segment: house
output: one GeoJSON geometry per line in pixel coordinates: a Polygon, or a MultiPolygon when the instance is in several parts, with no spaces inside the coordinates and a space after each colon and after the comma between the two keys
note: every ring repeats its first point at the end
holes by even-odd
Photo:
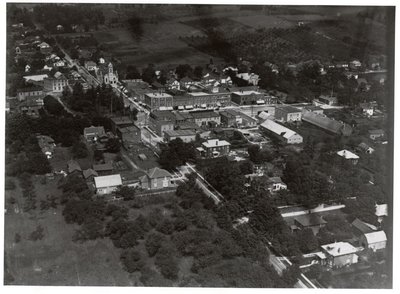
{"type": "Polygon", "coordinates": [[[372,249],[374,252],[378,250],[386,248],[387,239],[386,235],[384,231],[380,230],[381,231],[376,231],[364,234],[361,239],[361,244],[364,248],[368,249],[372,249]]]}
{"type": "Polygon", "coordinates": [[[29,98],[19,104],[18,105],[18,109],[20,113],[24,113],[25,114],[32,117],[39,117],[39,110],[44,107],[44,102],[42,98],[33,99],[29,97],[29,98]]]}
{"type": "Polygon", "coordinates": [[[110,62],[106,67],[105,63],[100,63],[98,67],[96,67],[96,71],[95,73],[98,80],[102,83],[108,85],[116,85],[118,81],[118,72],[113,70],[113,64],[110,62]]]}
{"type": "Polygon", "coordinates": [[[264,94],[257,91],[251,90],[242,90],[231,93],[231,101],[239,105],[246,105],[257,104],[257,101],[261,101],[261,100],[265,103],[264,97],[265,95],[264,94]]]}
{"type": "Polygon", "coordinates": [[[375,214],[378,218],[378,222],[381,223],[384,219],[384,218],[388,216],[388,205],[386,204],[376,204],[375,207],[376,209],[375,214]]]}
{"type": "Polygon", "coordinates": [[[213,158],[228,155],[228,154],[230,150],[230,143],[224,140],[214,139],[213,139],[202,143],[202,146],[197,148],[196,149],[200,155],[201,156],[207,158],[213,158]]]}
{"type": "Polygon", "coordinates": [[[64,27],[63,26],[59,24],[59,25],[56,26],[56,30],[59,31],[63,31],[64,29],[64,27]]]}
{"type": "Polygon", "coordinates": [[[180,82],[176,79],[174,78],[170,78],[172,79],[167,80],[166,84],[166,88],[169,90],[180,90],[180,86],[181,86],[180,82]]]}
{"type": "Polygon", "coordinates": [[[156,92],[154,93],[148,93],[144,94],[144,103],[152,110],[172,110],[174,105],[173,102],[173,96],[169,94],[161,92],[156,92]]]}
{"type": "Polygon", "coordinates": [[[376,129],[374,130],[370,130],[368,131],[370,139],[375,140],[379,138],[384,137],[385,133],[384,130],[380,129],[376,129]]]}
{"type": "Polygon", "coordinates": [[[83,175],[84,179],[88,182],[93,182],[95,177],[98,177],[98,173],[94,170],[89,168],[90,169],[83,170],[83,175]]]}
{"type": "Polygon", "coordinates": [[[84,128],[84,136],[87,141],[96,141],[98,137],[105,135],[105,131],[103,126],[99,126],[95,127],[96,126],[89,126],[91,127],[84,128]]]}
{"type": "Polygon", "coordinates": [[[17,97],[19,101],[24,101],[28,98],[36,99],[45,97],[44,96],[43,91],[43,87],[37,86],[33,86],[25,88],[17,89],[17,97]]]}
{"type": "Polygon", "coordinates": [[[117,134],[120,138],[125,149],[129,149],[133,147],[137,143],[141,142],[141,132],[140,128],[134,125],[132,126],[125,127],[119,128],[117,130],[117,134]]]}
{"type": "Polygon", "coordinates": [[[85,61],[84,63],[84,67],[89,71],[96,71],[97,67],[97,64],[93,61],[85,61]]]}
{"type": "Polygon", "coordinates": [[[282,190],[287,190],[287,186],[282,180],[280,177],[269,177],[267,181],[267,190],[269,190],[271,194],[272,193],[282,190]]]}
{"type": "Polygon", "coordinates": [[[308,112],[308,111],[318,114],[322,115],[323,113],[323,108],[319,107],[321,106],[316,106],[312,105],[310,106],[305,106],[303,109],[302,113],[308,112]]]}
{"type": "Polygon", "coordinates": [[[61,93],[64,89],[64,88],[68,86],[68,79],[62,73],[58,72],[56,72],[53,77],[44,78],[44,89],[47,91],[49,91],[57,93],[61,93]]]}
{"type": "Polygon", "coordinates": [[[311,124],[316,126],[329,132],[337,135],[350,136],[352,132],[352,128],[351,126],[347,124],[330,118],[325,115],[312,112],[303,112],[302,119],[304,121],[311,124]]]}
{"type": "Polygon", "coordinates": [[[361,68],[362,64],[359,60],[355,60],[351,61],[349,65],[351,69],[355,70],[359,70],[357,69],[361,68]]]}
{"type": "Polygon", "coordinates": [[[188,143],[196,140],[196,132],[191,130],[168,130],[164,132],[164,137],[167,142],[180,138],[183,142],[188,143]]]}
{"type": "Polygon", "coordinates": [[[167,110],[163,111],[154,111],[150,113],[149,118],[149,127],[153,130],[160,136],[164,136],[164,132],[170,130],[174,130],[175,122],[175,115],[170,111],[167,110]]]}
{"type": "Polygon", "coordinates": [[[176,186],[174,181],[172,181],[172,175],[167,171],[166,170],[155,167],[147,172],[145,176],[139,177],[141,186],[144,189],[153,190],[166,188],[175,187],[176,186]]]}
{"type": "Polygon", "coordinates": [[[359,156],[355,154],[350,151],[344,149],[337,152],[337,156],[338,155],[346,160],[350,161],[354,165],[358,163],[359,157],[359,156]]]}
{"type": "Polygon", "coordinates": [[[206,111],[196,111],[190,112],[190,113],[193,118],[194,122],[195,123],[199,126],[203,126],[208,125],[213,122],[214,123],[218,125],[221,123],[221,119],[220,115],[212,110],[208,110],[206,111]]]}
{"type": "Polygon", "coordinates": [[[354,232],[356,236],[360,237],[361,236],[368,233],[374,232],[377,228],[374,226],[360,220],[361,219],[356,218],[351,224],[354,232]]]}
{"type": "Polygon", "coordinates": [[[107,162],[109,163],[99,164],[97,164],[93,165],[93,170],[97,172],[99,176],[104,175],[108,175],[112,173],[113,171],[113,166],[111,162],[107,162]]]}
{"type": "Polygon", "coordinates": [[[277,106],[275,110],[275,118],[276,120],[284,122],[301,121],[301,116],[302,112],[301,110],[294,107],[287,105],[283,105],[285,106],[277,106]]]}
{"type": "Polygon", "coordinates": [[[369,117],[373,116],[375,108],[374,105],[374,103],[360,103],[359,106],[360,110],[361,110],[363,115],[365,115],[369,117]]]}
{"type": "Polygon", "coordinates": [[[358,145],[358,150],[359,150],[367,154],[371,154],[376,150],[374,149],[365,143],[363,142],[358,145]]]}
{"type": "Polygon", "coordinates": [[[298,229],[302,230],[306,229],[310,229],[312,230],[314,235],[318,234],[319,230],[325,226],[327,222],[321,217],[314,213],[308,213],[310,214],[300,215],[295,217],[294,220],[294,224],[298,229]]]}
{"type": "Polygon", "coordinates": [[[271,134],[276,137],[288,144],[299,144],[303,142],[303,137],[297,133],[289,129],[284,126],[277,123],[269,119],[267,119],[259,126],[260,130],[265,131],[270,134],[271,134]]]}
{"type": "Polygon", "coordinates": [[[180,88],[188,89],[189,87],[195,83],[193,80],[188,77],[182,77],[184,78],[180,79],[179,84],[180,82],[180,88]]]}
{"type": "Polygon", "coordinates": [[[251,85],[257,86],[260,79],[259,75],[252,73],[240,73],[236,74],[236,77],[242,79],[247,82],[251,85]]]}
{"type": "Polygon", "coordinates": [[[158,92],[158,93],[162,93],[166,91],[165,90],[168,88],[164,85],[163,85],[160,83],[156,81],[151,84],[152,88],[158,92]]]}
{"type": "Polygon", "coordinates": [[[123,128],[131,126],[134,126],[134,122],[130,117],[126,116],[121,116],[117,117],[112,117],[111,120],[111,129],[114,134],[117,134],[117,129],[119,128],[123,128]]]}
{"type": "Polygon", "coordinates": [[[322,95],[317,99],[317,102],[327,105],[332,106],[332,105],[336,105],[338,103],[337,98],[337,97],[322,95]]]}
{"type": "Polygon", "coordinates": [[[25,81],[26,82],[39,83],[44,81],[44,79],[48,78],[48,75],[46,74],[34,74],[36,75],[31,75],[23,76],[23,78],[25,81]]]}
{"type": "Polygon", "coordinates": [[[115,192],[118,188],[118,187],[122,185],[122,180],[120,174],[113,174],[115,175],[110,175],[104,176],[94,177],[94,181],[96,190],[96,194],[101,195],[109,194],[115,192]]]}
{"type": "Polygon", "coordinates": [[[71,161],[68,161],[67,165],[68,173],[71,174],[75,173],[80,174],[82,173],[82,170],[78,162],[74,160],[69,160],[71,161]]]}
{"type": "Polygon", "coordinates": [[[332,268],[338,268],[358,263],[358,255],[356,254],[359,250],[347,242],[337,242],[321,246],[322,252],[325,257],[322,261],[322,264],[332,268]]]}

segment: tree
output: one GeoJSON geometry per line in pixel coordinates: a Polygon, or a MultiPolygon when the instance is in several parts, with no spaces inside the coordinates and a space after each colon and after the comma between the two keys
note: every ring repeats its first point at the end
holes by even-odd
{"type": "Polygon", "coordinates": [[[121,254],[120,259],[124,267],[127,272],[132,273],[136,271],[140,271],[144,266],[144,262],[140,253],[137,251],[131,248],[124,250],[121,254]]]}
{"type": "Polygon", "coordinates": [[[80,240],[78,241],[94,240],[98,238],[102,238],[104,235],[104,226],[103,222],[99,219],[94,217],[90,217],[85,219],[80,229],[76,232],[75,239],[76,241],[80,240]]]}
{"type": "Polygon", "coordinates": [[[88,150],[86,144],[80,141],[78,141],[73,144],[71,151],[74,158],[86,158],[88,155],[88,150]]]}
{"type": "Polygon", "coordinates": [[[159,160],[160,165],[164,168],[168,170],[172,170],[179,166],[184,164],[189,161],[194,161],[196,158],[196,154],[194,146],[192,143],[185,143],[179,138],[169,142],[168,144],[161,147],[161,152],[159,160]]]}
{"type": "Polygon", "coordinates": [[[171,220],[167,219],[165,219],[165,220],[157,225],[156,229],[160,232],[164,234],[169,235],[174,231],[174,224],[171,220]]]}
{"type": "Polygon", "coordinates": [[[162,274],[165,278],[169,279],[174,280],[178,278],[178,270],[179,272],[178,263],[176,257],[177,253],[175,248],[170,244],[166,244],[164,243],[162,247],[158,250],[155,261],[155,264],[159,267],[162,274]]]}
{"type": "Polygon", "coordinates": [[[304,253],[309,253],[313,251],[319,247],[318,241],[313,232],[310,228],[307,228],[296,233],[296,239],[300,250],[304,253]]]}
{"type": "Polygon", "coordinates": [[[40,225],[39,224],[36,228],[36,230],[32,232],[29,236],[29,239],[33,241],[41,240],[44,236],[44,230],[42,226],[40,225]]]}
{"type": "Polygon", "coordinates": [[[175,71],[178,77],[178,79],[183,79],[181,78],[189,76],[191,75],[193,71],[192,67],[188,64],[182,64],[178,65],[175,71]]]}
{"type": "Polygon", "coordinates": [[[135,66],[130,65],[127,67],[125,79],[137,79],[141,78],[141,75],[139,71],[135,66]]]}
{"type": "Polygon", "coordinates": [[[196,79],[200,80],[203,76],[203,67],[201,66],[196,66],[193,71],[193,77],[196,79]]]}
{"type": "Polygon", "coordinates": [[[297,265],[293,265],[283,271],[282,275],[282,279],[284,282],[286,287],[291,288],[297,283],[299,277],[301,272],[297,265]]]}
{"type": "Polygon", "coordinates": [[[107,141],[106,146],[106,148],[108,152],[115,153],[119,152],[121,147],[121,143],[119,139],[117,138],[111,138],[107,141]]]}
{"type": "Polygon", "coordinates": [[[125,186],[120,186],[115,192],[116,196],[121,197],[126,201],[131,200],[133,200],[135,195],[135,189],[131,187],[125,186]]]}
{"type": "Polygon", "coordinates": [[[152,84],[156,79],[155,69],[153,64],[149,64],[143,71],[142,73],[142,77],[143,81],[148,82],[146,83],[152,84]]]}
{"type": "Polygon", "coordinates": [[[166,242],[166,238],[162,235],[158,233],[152,233],[148,235],[145,242],[145,246],[149,256],[151,257],[155,256],[161,246],[166,242]]]}
{"type": "Polygon", "coordinates": [[[58,100],[52,96],[48,95],[44,97],[43,101],[45,110],[50,114],[57,116],[63,115],[65,111],[64,107],[60,104],[58,100]]]}

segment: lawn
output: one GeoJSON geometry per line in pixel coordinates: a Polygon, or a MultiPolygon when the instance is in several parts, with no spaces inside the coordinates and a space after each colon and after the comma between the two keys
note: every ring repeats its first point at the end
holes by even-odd
{"type": "Polygon", "coordinates": [[[158,157],[154,154],[152,150],[147,147],[143,144],[138,144],[128,152],[130,158],[137,166],[143,170],[148,170],[155,167],[159,167],[158,161],[158,157]],[[142,160],[137,156],[140,154],[144,154],[147,158],[146,160],[142,160]]]}
{"type": "MultiPolygon", "coordinates": [[[[7,209],[5,216],[5,261],[7,265],[7,269],[14,279],[10,284],[17,285],[79,285],[83,286],[98,285],[110,286],[115,285],[126,286],[133,285],[134,281],[122,268],[119,262],[119,252],[109,239],[92,241],[81,244],[71,241],[77,226],[66,224],[62,215],[62,210],[60,206],[56,209],[50,209],[41,213],[39,208],[32,212],[26,213],[20,209],[17,214],[14,209],[7,209]],[[44,239],[36,241],[28,240],[29,235],[40,224],[44,229],[44,239]],[[13,242],[17,232],[21,237],[21,241],[17,243],[13,242]]],[[[59,196],[60,192],[57,188],[57,180],[53,180],[45,185],[41,185],[39,177],[34,177],[33,181],[36,188],[37,200],[43,199],[48,194],[59,196]]],[[[17,199],[17,203],[23,204],[24,200],[18,187],[13,191],[6,191],[6,199],[12,196],[17,199]]]]}

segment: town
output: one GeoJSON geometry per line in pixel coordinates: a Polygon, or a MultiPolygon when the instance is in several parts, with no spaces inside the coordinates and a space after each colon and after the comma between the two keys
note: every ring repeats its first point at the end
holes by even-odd
{"type": "Polygon", "coordinates": [[[362,7],[342,14],[322,10],[312,13],[297,7],[256,6],[80,4],[7,4],[7,65],[5,191],[5,285],[143,286],[271,288],[390,288],[392,256],[393,75],[388,48],[380,38],[392,24],[388,10],[362,7]],[[350,37],[355,17],[377,34],[350,37]],[[170,31],[154,35],[164,24],[170,31]]]}

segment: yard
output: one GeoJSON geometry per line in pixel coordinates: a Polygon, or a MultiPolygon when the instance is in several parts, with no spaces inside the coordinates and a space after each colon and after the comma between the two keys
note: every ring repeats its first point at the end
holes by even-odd
{"type": "MultiPolygon", "coordinates": [[[[76,226],[65,223],[60,205],[57,209],[49,209],[41,212],[39,208],[31,212],[24,212],[21,207],[24,201],[18,186],[15,191],[6,191],[6,200],[10,197],[14,197],[20,209],[16,210],[9,206],[5,215],[5,261],[8,273],[13,277],[13,281],[4,282],[15,285],[79,285],[83,286],[98,285],[110,286],[115,285],[125,286],[134,285],[128,274],[122,268],[119,262],[119,252],[107,238],[80,244],[72,241],[76,226]],[[42,240],[32,241],[28,239],[30,235],[40,223],[44,230],[44,236],[42,240]],[[21,240],[16,244],[15,239],[16,232],[21,236],[21,240]]],[[[48,195],[59,196],[61,192],[57,189],[57,179],[53,180],[44,185],[40,183],[40,177],[32,177],[35,185],[38,203],[48,195]]]]}
{"type": "Polygon", "coordinates": [[[152,168],[160,166],[158,164],[158,158],[151,149],[150,149],[143,144],[137,144],[136,146],[132,148],[128,151],[126,153],[129,157],[129,159],[133,161],[135,165],[144,171],[146,171],[152,168]],[[143,154],[147,157],[146,158],[145,160],[140,159],[138,155],[143,154]]]}

